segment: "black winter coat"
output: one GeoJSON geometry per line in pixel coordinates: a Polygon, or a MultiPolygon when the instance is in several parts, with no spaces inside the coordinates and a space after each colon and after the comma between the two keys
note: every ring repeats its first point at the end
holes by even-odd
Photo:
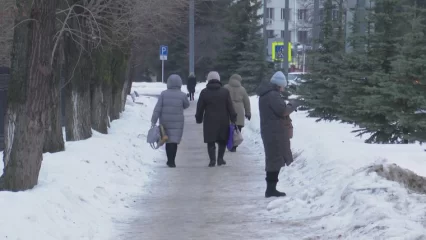
{"type": "Polygon", "coordinates": [[[265,171],[272,172],[280,171],[282,166],[289,165],[293,162],[293,158],[290,143],[290,138],[292,129],[291,120],[289,116],[296,108],[298,106],[287,105],[284,99],[280,95],[278,88],[274,85],[267,82],[263,82],[256,91],[259,97],[259,107],[260,123],[261,137],[263,141],[265,156],[265,171]]]}
{"type": "Polygon", "coordinates": [[[188,92],[195,92],[196,82],[196,77],[189,77],[187,83],[187,88],[188,92]]]}
{"type": "Polygon", "coordinates": [[[217,80],[210,80],[207,85],[206,88],[201,91],[197,105],[196,115],[195,115],[197,124],[203,123],[204,143],[217,142],[227,142],[229,135],[229,128],[230,122],[235,122],[237,115],[234,108],[229,91],[227,89],[223,88],[221,82],[217,80]]]}

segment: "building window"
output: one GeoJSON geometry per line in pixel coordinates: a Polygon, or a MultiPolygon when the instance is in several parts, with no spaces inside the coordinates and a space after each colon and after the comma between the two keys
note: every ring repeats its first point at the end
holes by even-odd
{"type": "Polygon", "coordinates": [[[333,21],[337,21],[339,16],[337,15],[339,15],[339,11],[337,9],[333,9],[332,12],[332,19],[333,21]]]}
{"type": "Polygon", "coordinates": [[[274,32],[274,30],[267,30],[267,37],[270,38],[274,38],[275,37],[274,32]]]}
{"type": "MultiPolygon", "coordinates": [[[[284,32],[286,32],[282,30],[281,33],[281,38],[284,39],[284,32]]],[[[289,31],[289,42],[291,42],[291,31],[289,31]]]]}
{"type": "Polygon", "coordinates": [[[307,11],[309,10],[305,9],[298,9],[298,19],[301,20],[307,20],[307,11]]]}
{"type": "Polygon", "coordinates": [[[298,42],[302,43],[303,44],[307,44],[308,40],[308,31],[302,30],[303,31],[298,31],[298,42]]]}
{"type": "MultiPolygon", "coordinates": [[[[332,16],[331,17],[333,21],[337,21],[339,17],[339,10],[337,9],[332,9],[331,14],[332,16]]],[[[320,21],[323,21],[325,16],[324,17],[325,13],[325,12],[323,8],[321,8],[320,11],[320,21]]]]}
{"type": "MultiPolygon", "coordinates": [[[[285,8],[281,8],[281,20],[285,20],[286,18],[286,13],[285,8]]],[[[288,14],[288,20],[291,21],[291,14],[288,14]]],[[[291,9],[289,9],[289,13],[291,13],[291,9]]]]}
{"type": "Polygon", "coordinates": [[[267,8],[267,18],[272,19],[274,19],[274,8],[267,8]]]}

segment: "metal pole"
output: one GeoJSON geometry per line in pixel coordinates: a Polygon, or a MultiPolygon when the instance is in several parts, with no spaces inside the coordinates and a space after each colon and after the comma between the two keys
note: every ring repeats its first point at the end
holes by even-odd
{"type": "Polygon", "coordinates": [[[320,5],[319,1],[321,0],[314,0],[314,16],[313,35],[313,50],[317,50],[318,48],[318,44],[320,29],[320,10],[319,5],[320,5]]]}
{"type": "Polygon", "coordinates": [[[194,70],[194,29],[195,21],[194,17],[195,13],[195,0],[189,0],[189,72],[191,73],[195,73],[194,70]]]}
{"type": "Polygon", "coordinates": [[[164,83],[164,60],[162,60],[162,83],[164,83]]]}
{"type": "Polygon", "coordinates": [[[290,11],[289,0],[285,0],[285,19],[284,24],[285,22],[284,31],[284,57],[283,61],[284,65],[283,67],[284,73],[287,79],[288,79],[288,68],[289,63],[288,59],[289,45],[289,38],[290,40],[289,31],[289,19],[290,11]]]}
{"type": "Polygon", "coordinates": [[[305,65],[306,57],[305,47],[304,45],[303,52],[303,66],[302,70],[303,68],[302,72],[305,73],[305,67],[306,63],[305,65]]]}
{"type": "Polygon", "coordinates": [[[267,1],[269,0],[264,0],[263,3],[263,31],[264,45],[265,55],[265,59],[268,55],[268,44],[267,27],[267,1]]]}

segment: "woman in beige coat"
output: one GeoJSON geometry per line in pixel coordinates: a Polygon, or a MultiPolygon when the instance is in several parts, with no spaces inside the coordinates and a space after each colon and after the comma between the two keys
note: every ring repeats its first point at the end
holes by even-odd
{"type": "MultiPolygon", "coordinates": [[[[242,78],[239,74],[235,74],[231,76],[228,84],[223,86],[229,90],[234,107],[237,114],[237,119],[236,124],[240,132],[244,126],[245,118],[249,120],[251,119],[251,115],[250,102],[248,95],[245,88],[241,84],[242,78]]],[[[231,152],[235,152],[237,147],[238,146],[234,146],[231,152]]]]}

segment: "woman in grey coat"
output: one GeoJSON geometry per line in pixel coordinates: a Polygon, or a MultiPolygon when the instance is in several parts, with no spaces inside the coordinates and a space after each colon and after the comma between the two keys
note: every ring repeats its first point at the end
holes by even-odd
{"type": "Polygon", "coordinates": [[[184,124],[184,109],[189,108],[189,102],[186,94],[181,91],[182,81],[179,75],[173,74],[167,80],[167,90],[163,91],[158,98],[157,104],[154,109],[151,121],[154,127],[159,119],[160,124],[164,127],[168,138],[166,145],[167,165],[172,168],[176,167],[175,161],[178,145],[180,142],[183,134],[184,124]]]}
{"type": "Polygon", "coordinates": [[[263,142],[265,154],[265,165],[267,188],[265,193],[265,197],[279,197],[286,196],[286,194],[277,190],[276,187],[280,170],[284,165],[289,165],[293,162],[293,158],[290,146],[290,141],[292,129],[291,121],[289,115],[299,106],[299,101],[293,100],[288,105],[280,94],[288,84],[283,73],[279,71],[275,73],[269,82],[263,82],[256,91],[259,97],[259,108],[261,135],[263,142]]]}

